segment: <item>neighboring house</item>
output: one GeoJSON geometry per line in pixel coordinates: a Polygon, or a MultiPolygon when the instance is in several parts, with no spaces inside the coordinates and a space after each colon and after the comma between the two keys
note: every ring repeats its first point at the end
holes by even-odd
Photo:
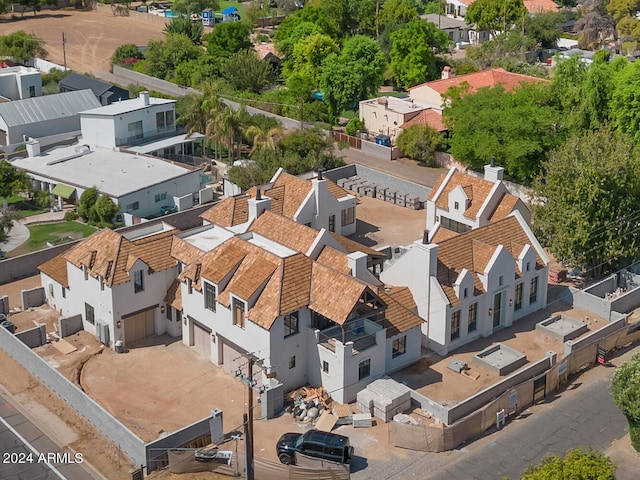
{"type": "Polygon", "coordinates": [[[167,158],[171,155],[192,155],[194,139],[203,138],[201,134],[188,135],[177,129],[176,122],[175,100],[150,97],[148,92],[141,92],[138,98],[113,103],[109,105],[87,110],[81,112],[82,141],[91,145],[110,148],[119,147],[124,147],[133,152],[144,154],[150,154],[167,158]]]}
{"type": "MultiPolygon", "coordinates": [[[[558,5],[551,0],[524,0],[524,5],[529,14],[533,14],[545,12],[556,12],[560,9],[558,5]]],[[[446,0],[446,13],[454,17],[465,17],[467,12],[468,8],[475,0],[446,0]]]]}
{"type": "Polygon", "coordinates": [[[202,218],[208,222],[225,227],[231,227],[248,222],[248,200],[257,196],[259,189],[262,199],[263,209],[267,209],[315,229],[324,229],[345,236],[352,235],[356,230],[356,197],[320,174],[315,179],[305,180],[286,173],[280,168],[274,175],[269,184],[249,189],[246,193],[227,198],[202,215],[202,218]]]}
{"type": "Polygon", "coordinates": [[[458,76],[454,73],[445,78],[421,84],[410,88],[409,93],[411,99],[433,105],[438,105],[442,106],[445,100],[446,92],[452,87],[464,87],[468,88],[468,93],[474,92],[481,88],[494,87],[501,84],[506,91],[510,91],[524,84],[543,82],[548,83],[547,80],[536,77],[508,72],[501,68],[495,68],[489,70],[458,76]]]}
{"type": "Polygon", "coordinates": [[[39,266],[47,303],[66,317],[80,314],[84,330],[94,334],[105,344],[113,348],[116,341],[121,340],[128,348],[135,341],[151,336],[167,333],[172,336],[180,336],[182,323],[166,318],[162,300],[177,274],[177,262],[170,255],[172,237],[176,230],[162,223],[123,234],[107,229],[101,230],[70,249],[39,266]]]}
{"type": "Polygon", "coordinates": [[[546,306],[547,298],[549,259],[519,212],[515,211],[505,219],[444,240],[439,243],[428,243],[428,238],[416,242],[401,256],[381,273],[380,278],[386,285],[408,286],[416,302],[419,315],[425,320],[422,330],[424,345],[440,355],[444,355],[480,337],[488,337],[497,330],[510,325],[515,321],[546,306]]]}
{"type": "Polygon", "coordinates": [[[359,115],[364,124],[366,130],[371,136],[388,135],[393,144],[403,129],[415,124],[425,123],[440,131],[446,130],[442,122],[441,108],[442,102],[434,103],[425,102],[408,98],[400,98],[388,96],[359,101],[359,115]]]}
{"type": "MultiPolygon", "coordinates": [[[[109,196],[118,206],[127,225],[132,223],[134,217],[141,218],[160,215],[170,210],[183,210],[192,207],[197,200],[198,193],[203,187],[204,180],[199,169],[179,165],[159,158],[86,145],[75,145],[57,148],[41,153],[38,142],[31,142],[27,144],[28,157],[24,158],[16,158],[11,162],[15,167],[26,172],[32,179],[37,190],[49,190],[55,197],[60,207],[64,200],[77,201],[86,189],[94,187],[103,195],[109,196]]],[[[93,101],[98,102],[91,92],[87,90],[93,101]]],[[[71,92],[63,95],[75,94],[79,92],[71,92]]]]}
{"type": "Polygon", "coordinates": [[[77,135],[80,130],[80,112],[100,105],[90,90],[76,91],[24,99],[10,102],[0,103],[0,145],[10,145],[24,142],[26,137],[39,138],[66,133],[77,135]]]}
{"type": "MultiPolygon", "coordinates": [[[[419,17],[436,25],[441,30],[446,32],[453,45],[458,47],[462,45],[477,44],[489,40],[489,31],[477,31],[474,27],[469,25],[461,18],[444,15],[432,14],[424,14],[419,17]]],[[[446,6],[451,9],[453,6],[449,4],[446,6]]],[[[460,4],[455,8],[461,8],[460,4]]]]}
{"type": "Polygon", "coordinates": [[[438,238],[432,237],[433,242],[442,239],[490,224],[503,219],[515,211],[519,211],[525,221],[530,224],[531,215],[529,210],[522,200],[510,193],[503,182],[504,168],[490,164],[484,167],[484,178],[479,178],[460,172],[452,167],[447,174],[442,174],[432,189],[425,205],[427,217],[426,222],[427,229],[433,233],[437,232],[438,238]]]}
{"type": "Polygon", "coordinates": [[[40,96],[42,95],[42,78],[40,72],[35,68],[19,66],[0,68],[0,102],[3,99],[12,101],[40,96]]]}
{"type": "Polygon", "coordinates": [[[283,384],[285,391],[307,384],[323,385],[337,402],[353,402],[358,391],[371,381],[391,371],[414,362],[420,357],[420,330],[423,320],[414,313],[415,305],[407,289],[385,289],[367,268],[367,255],[361,252],[345,253],[333,235],[307,227],[261,207],[262,198],[248,198],[249,211],[258,215],[231,238],[214,224],[190,234],[182,234],[174,240],[172,253],[181,264],[180,291],[167,296],[171,306],[179,305],[183,311],[183,342],[228,371],[234,371],[247,362],[246,355],[257,357],[261,372],[255,377],[259,385],[274,377],[283,384]]]}
{"type": "Polygon", "coordinates": [[[59,82],[59,92],[65,92],[89,89],[94,93],[100,104],[104,106],[112,103],[129,99],[129,92],[125,89],[82,75],[74,73],[70,73],[59,82]]]}

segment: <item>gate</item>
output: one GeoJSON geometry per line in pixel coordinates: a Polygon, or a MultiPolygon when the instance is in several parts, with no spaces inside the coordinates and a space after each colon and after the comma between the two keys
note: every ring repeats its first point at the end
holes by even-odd
{"type": "Polygon", "coordinates": [[[546,395],[546,373],[534,379],[534,385],[533,402],[534,404],[544,400],[546,395]]]}

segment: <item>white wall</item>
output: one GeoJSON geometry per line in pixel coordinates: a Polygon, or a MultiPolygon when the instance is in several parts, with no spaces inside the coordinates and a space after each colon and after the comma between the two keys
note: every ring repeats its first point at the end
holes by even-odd
{"type": "Polygon", "coordinates": [[[431,104],[441,106],[443,103],[442,96],[438,92],[434,90],[429,86],[423,85],[409,90],[409,95],[411,99],[418,100],[431,104]]]}
{"type": "Polygon", "coordinates": [[[19,73],[24,67],[8,67],[10,68],[0,70],[0,95],[14,101],[31,97],[28,87],[33,86],[35,90],[35,96],[42,96],[42,80],[39,71],[19,73]]]}
{"type": "Polygon", "coordinates": [[[69,133],[78,131],[80,128],[80,119],[79,115],[72,115],[67,117],[56,119],[32,123],[31,124],[8,127],[4,121],[0,118],[0,130],[5,130],[8,134],[8,144],[23,142],[23,135],[27,135],[34,138],[44,137],[69,132],[69,133]]]}
{"type": "Polygon", "coordinates": [[[421,327],[419,326],[412,329],[394,336],[386,339],[386,343],[385,366],[386,372],[391,372],[408,365],[418,360],[421,356],[421,327]],[[406,336],[405,353],[393,358],[393,340],[406,336]]]}
{"type": "Polygon", "coordinates": [[[112,148],[116,146],[115,135],[115,128],[114,119],[111,117],[95,116],[84,114],[82,114],[80,120],[82,135],[82,141],[87,144],[112,148]]]}
{"type": "Polygon", "coordinates": [[[405,121],[405,115],[389,109],[386,106],[375,101],[362,101],[359,106],[359,113],[360,119],[364,122],[366,130],[374,134],[383,134],[388,135],[393,139],[397,138],[400,132],[400,127],[405,121]]]}

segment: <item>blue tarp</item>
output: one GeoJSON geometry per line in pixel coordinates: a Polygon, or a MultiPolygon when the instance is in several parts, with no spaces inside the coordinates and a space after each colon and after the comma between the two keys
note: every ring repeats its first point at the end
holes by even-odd
{"type": "Polygon", "coordinates": [[[230,15],[237,12],[239,10],[234,5],[223,10],[222,13],[224,15],[230,15]]]}

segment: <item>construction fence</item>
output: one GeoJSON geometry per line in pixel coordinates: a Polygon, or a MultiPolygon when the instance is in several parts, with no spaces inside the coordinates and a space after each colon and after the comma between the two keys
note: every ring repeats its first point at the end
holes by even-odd
{"type": "Polygon", "coordinates": [[[569,375],[597,363],[598,353],[606,350],[610,355],[613,350],[638,342],[640,338],[640,322],[628,325],[626,315],[618,314],[618,318],[608,326],[576,341],[565,342],[565,356],[542,373],[527,379],[505,390],[498,396],[470,414],[450,425],[439,422],[427,424],[413,425],[389,422],[389,438],[391,443],[398,447],[417,451],[440,452],[450,450],[496,426],[498,415],[501,414],[507,420],[535,403],[544,400],[545,396],[556,391],[559,387],[567,384],[569,375]]]}

